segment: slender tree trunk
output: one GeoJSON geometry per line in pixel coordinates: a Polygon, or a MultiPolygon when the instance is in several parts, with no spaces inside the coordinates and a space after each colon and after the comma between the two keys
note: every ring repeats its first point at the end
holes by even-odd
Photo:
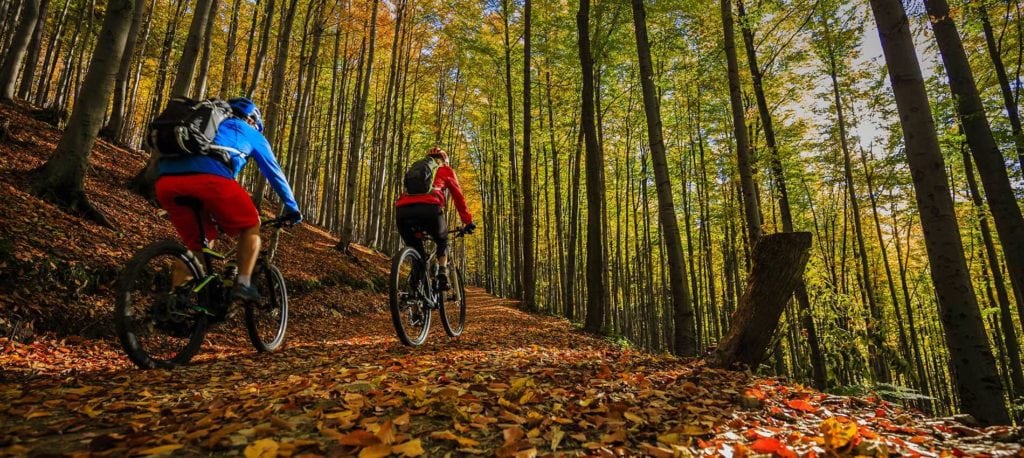
{"type": "MultiPolygon", "coordinates": [[[[40,10],[40,0],[23,0],[22,11],[9,48],[0,67],[0,101],[8,101],[14,98],[17,87],[17,78],[30,40],[34,33],[40,10]]],[[[35,62],[29,64],[34,67],[35,62]]]]}
{"type": "Polygon", "coordinates": [[[510,30],[509,24],[511,12],[509,4],[510,0],[502,0],[502,11],[504,26],[505,87],[507,106],[508,146],[510,169],[509,187],[512,206],[511,222],[512,266],[513,273],[512,282],[513,297],[522,298],[522,264],[523,254],[519,239],[525,232],[521,225],[520,217],[521,212],[517,181],[519,179],[515,140],[514,105],[512,93],[511,47],[510,30]]]}
{"type": "Polygon", "coordinates": [[[590,50],[589,20],[590,16],[590,0],[580,0],[577,14],[578,46],[582,72],[582,107],[581,116],[586,152],[587,235],[587,311],[585,329],[593,333],[601,333],[603,328],[606,294],[603,272],[606,259],[604,255],[604,229],[602,207],[604,189],[602,172],[604,161],[597,140],[597,134],[594,122],[594,65],[590,50]]]}
{"type": "Polygon", "coordinates": [[[178,63],[176,75],[171,90],[171,97],[188,96],[193,82],[193,77],[200,52],[200,47],[204,40],[204,33],[206,29],[206,23],[210,16],[211,7],[214,0],[196,0],[191,24],[181,58],[178,63]]]}
{"type": "Polygon", "coordinates": [[[755,245],[761,234],[761,220],[759,204],[754,187],[753,173],[747,136],[736,52],[735,47],[735,40],[730,0],[720,0],[724,34],[724,47],[727,60],[727,65],[731,107],[733,120],[733,131],[737,146],[737,162],[739,171],[749,245],[755,245]]]}
{"type": "MultiPolygon", "coordinates": [[[[237,64],[237,57],[236,55],[239,13],[242,5],[240,0],[233,0],[232,15],[225,50],[225,57],[221,76],[221,80],[217,92],[218,96],[222,98],[228,98],[229,90],[233,91],[233,89],[229,89],[233,82],[234,68],[237,64]]],[[[253,11],[253,17],[257,16],[256,11],[253,11]]],[[[244,65],[248,65],[247,61],[244,65]]]]}
{"type": "Polygon", "coordinates": [[[674,314],[674,324],[673,351],[677,354],[685,356],[696,356],[697,348],[694,313],[687,284],[686,264],[683,255],[665,149],[662,133],[662,126],[659,97],[655,86],[654,75],[647,32],[646,17],[643,0],[632,0],[632,7],[644,105],[658,197],[658,214],[667,253],[670,289],[674,314]]]}
{"type": "MultiPolygon", "coordinates": [[[[279,141],[279,135],[283,134],[285,109],[283,105],[286,80],[288,76],[288,51],[290,47],[290,39],[294,22],[297,0],[291,0],[282,20],[282,28],[279,35],[274,63],[274,68],[268,100],[265,106],[265,135],[269,144],[276,148],[279,141]]],[[[253,199],[257,209],[261,207],[266,185],[266,179],[259,179],[253,191],[253,199]]]]}
{"type": "Polygon", "coordinates": [[[523,213],[522,252],[523,261],[522,268],[522,278],[524,307],[528,310],[534,312],[538,311],[536,300],[534,245],[534,236],[533,232],[534,222],[533,188],[531,172],[532,163],[531,140],[532,126],[531,89],[531,0],[525,0],[523,17],[524,23],[524,63],[523,76],[524,80],[523,95],[523,166],[522,177],[523,213]]]}
{"type": "Polygon", "coordinates": [[[46,25],[46,18],[51,0],[41,0],[39,8],[38,18],[35,24],[31,39],[28,45],[25,62],[18,91],[18,97],[23,100],[29,100],[32,84],[35,80],[35,76],[42,44],[43,33],[46,25]]]}
{"type": "MultiPolygon", "coordinates": [[[[1017,102],[1012,91],[1006,71],[987,12],[985,5],[981,4],[977,9],[981,18],[984,32],[987,50],[996,74],[1004,104],[1011,127],[1020,166],[1024,169],[1024,137],[1017,102]]],[[[1021,320],[1024,320],[1024,305],[1019,309],[1021,320]]],[[[1018,36],[1018,40],[1024,39],[1018,36]]],[[[1018,298],[1018,306],[1020,301],[1018,298]]]]}
{"type": "Polygon", "coordinates": [[[140,29],[144,20],[146,0],[136,0],[135,9],[126,40],[124,52],[121,57],[115,82],[113,102],[110,118],[106,127],[101,130],[101,135],[113,140],[121,139],[125,119],[129,114],[127,110],[127,95],[129,78],[132,67],[132,62],[140,29]]]}
{"type": "Polygon", "coordinates": [[[876,380],[886,383],[891,381],[891,377],[888,364],[883,356],[884,352],[884,343],[881,336],[885,335],[881,312],[878,307],[876,294],[872,280],[862,228],[860,206],[853,177],[851,155],[848,144],[842,100],[840,94],[838,79],[837,56],[829,54],[829,75],[831,79],[836,112],[839,141],[843,157],[844,176],[853,219],[853,227],[856,240],[860,271],[863,286],[864,298],[868,307],[868,314],[865,325],[868,336],[868,347],[870,363],[876,380]]]}
{"type": "Polygon", "coordinates": [[[995,287],[998,300],[994,305],[999,307],[999,323],[1009,362],[1012,393],[1016,395],[1024,394],[1024,371],[1022,373],[1021,350],[1011,316],[1009,296],[1005,284],[984,206],[974,174],[973,165],[969,154],[963,150],[963,161],[972,201],[977,211],[978,221],[991,277],[995,287]]]}
{"type": "Polygon", "coordinates": [[[365,59],[361,59],[360,69],[357,78],[356,94],[351,119],[348,156],[345,209],[343,216],[341,239],[336,248],[347,251],[349,243],[353,242],[355,218],[355,202],[363,129],[365,121],[365,107],[368,99],[374,54],[378,0],[372,0],[372,10],[369,27],[369,44],[365,59]],[[362,82],[358,83],[361,76],[362,82]]]}
{"type": "Polygon", "coordinates": [[[878,27],[880,39],[896,101],[907,150],[907,159],[912,177],[929,259],[929,265],[938,303],[940,319],[943,325],[957,392],[964,410],[984,424],[1009,424],[1009,415],[1003,401],[1003,391],[967,267],[953,203],[949,191],[947,176],[925,87],[903,4],[898,0],[871,0],[870,4],[878,27]]]}
{"type": "MultiPolygon", "coordinates": [[[[1002,154],[994,138],[965,52],[956,26],[949,15],[949,7],[946,0],[926,0],[925,5],[932,19],[931,23],[948,77],[950,88],[956,102],[956,108],[985,191],[985,196],[994,221],[1008,269],[1009,279],[1017,296],[1018,306],[1024,301],[1024,219],[1009,180],[1002,154]]],[[[1024,324],[1024,316],[1020,317],[1024,324]]]]}
{"type": "Polygon", "coordinates": [[[193,98],[204,98],[207,91],[207,82],[211,58],[210,54],[211,50],[213,26],[217,18],[219,4],[219,0],[211,0],[210,9],[206,22],[203,37],[203,48],[199,66],[199,72],[193,85],[193,98]]]}
{"type": "Polygon", "coordinates": [[[80,92],[67,126],[54,153],[39,171],[33,186],[33,191],[106,226],[110,226],[110,222],[87,199],[84,189],[84,182],[91,150],[103,121],[112,91],[115,78],[133,15],[134,0],[110,0],[98,38],[98,44],[94,51],[84,83],[89,90],[80,92]]]}

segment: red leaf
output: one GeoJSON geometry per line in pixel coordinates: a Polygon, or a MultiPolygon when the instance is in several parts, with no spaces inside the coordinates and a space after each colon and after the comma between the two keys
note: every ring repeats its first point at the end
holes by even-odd
{"type": "Polygon", "coordinates": [[[774,453],[784,447],[781,441],[773,438],[767,438],[763,437],[758,439],[752,444],[751,449],[759,453],[774,453]]]}
{"type": "Polygon", "coordinates": [[[809,413],[813,413],[817,412],[817,408],[806,401],[801,399],[797,399],[795,400],[791,400],[787,402],[787,406],[793,409],[809,413]]]}

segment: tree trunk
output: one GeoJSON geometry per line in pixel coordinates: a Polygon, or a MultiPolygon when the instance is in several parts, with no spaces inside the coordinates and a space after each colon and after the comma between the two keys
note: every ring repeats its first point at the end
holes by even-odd
{"type": "Polygon", "coordinates": [[[518,167],[515,146],[515,131],[511,73],[511,44],[509,24],[511,13],[509,4],[510,0],[502,0],[502,15],[504,23],[504,38],[505,88],[507,107],[508,147],[509,161],[510,166],[509,171],[510,176],[509,183],[510,198],[512,203],[511,226],[512,230],[509,234],[511,239],[513,277],[512,282],[513,297],[522,298],[522,264],[523,255],[519,238],[525,231],[520,220],[521,211],[517,182],[518,178],[518,167]]]}
{"type": "Polygon", "coordinates": [[[763,236],[758,242],[752,253],[752,266],[745,291],[741,297],[727,333],[711,357],[711,364],[717,367],[731,368],[737,365],[755,368],[764,360],[786,304],[801,281],[804,269],[809,259],[812,238],[809,232],[790,232],[763,236]]]}
{"type": "Polygon", "coordinates": [[[41,168],[33,186],[33,191],[37,194],[53,200],[64,206],[106,226],[110,226],[110,222],[88,200],[84,191],[84,182],[91,150],[103,121],[112,91],[115,78],[133,15],[134,0],[111,0],[108,4],[103,23],[84,83],[88,90],[79,93],[66,129],[53,155],[41,168]]]}
{"type": "Polygon", "coordinates": [[[949,191],[947,176],[925,87],[903,4],[898,0],[871,0],[870,4],[875,18],[895,97],[907,150],[907,159],[911,172],[929,260],[929,266],[951,361],[951,368],[963,410],[984,424],[1009,424],[1009,415],[1003,401],[1003,391],[967,267],[953,203],[949,191]]]}
{"type": "Polygon", "coordinates": [[[531,136],[532,131],[531,84],[531,0],[525,0],[523,17],[524,23],[524,64],[523,75],[524,79],[523,96],[523,160],[522,183],[523,208],[522,233],[522,278],[524,306],[526,310],[537,312],[536,296],[534,246],[534,227],[533,200],[531,136]]]}
{"type": "Polygon", "coordinates": [[[989,208],[992,214],[1007,265],[1009,278],[1017,297],[1018,304],[1024,303],[1024,219],[1010,183],[1003,157],[994,138],[965,52],[955,24],[949,16],[949,7],[945,0],[927,0],[925,5],[932,18],[931,22],[956,104],[957,113],[980,176],[989,208]]]}
{"type": "Polygon", "coordinates": [[[372,10],[369,27],[369,39],[368,50],[365,57],[361,62],[357,77],[349,137],[348,161],[346,175],[346,194],[340,239],[337,249],[346,251],[354,236],[356,188],[358,177],[360,154],[362,143],[363,129],[365,122],[365,112],[370,86],[370,78],[372,72],[376,33],[376,22],[379,0],[372,0],[372,10]]]}
{"type": "MultiPolygon", "coordinates": [[[[283,132],[285,115],[282,103],[284,99],[285,81],[288,76],[288,53],[297,3],[297,0],[291,0],[284,17],[275,55],[274,68],[269,96],[264,108],[266,125],[264,130],[267,141],[273,148],[277,148],[278,136],[283,132]]],[[[253,197],[256,207],[260,209],[267,181],[262,177],[257,183],[253,192],[253,197]]],[[[276,152],[279,156],[281,152],[276,152]]]]}
{"type": "MultiPolygon", "coordinates": [[[[17,79],[29,42],[34,32],[39,15],[40,0],[23,0],[22,11],[9,48],[0,67],[0,101],[8,101],[13,99],[15,95],[17,79]]],[[[34,66],[35,62],[30,63],[34,66]]]]}
{"type": "Polygon", "coordinates": [[[669,282],[674,320],[673,352],[685,356],[695,356],[697,351],[694,314],[687,282],[686,265],[683,257],[682,246],[676,215],[663,138],[659,98],[655,84],[643,0],[632,0],[632,6],[645,114],[647,119],[648,133],[658,196],[658,213],[667,254],[669,275],[669,282]]]}
{"type": "MultiPolygon", "coordinates": [[[[1020,166],[1024,169],[1024,137],[1017,102],[1012,91],[1007,75],[987,12],[985,5],[981,4],[978,8],[982,22],[986,42],[986,46],[996,74],[1004,104],[1011,127],[1020,166]]],[[[1024,306],[1020,306],[1019,311],[1021,315],[1020,319],[1024,321],[1024,306]]],[[[1018,40],[1024,39],[1018,36],[1018,40]]]]}
{"type": "Polygon", "coordinates": [[[200,60],[200,66],[198,74],[193,85],[193,98],[205,98],[207,90],[207,82],[211,58],[210,54],[211,50],[213,26],[216,20],[219,7],[219,0],[211,0],[210,9],[207,18],[203,35],[203,45],[202,56],[200,60]]]}
{"type": "Polygon", "coordinates": [[[745,122],[741,91],[730,0],[720,0],[724,34],[724,47],[727,60],[727,65],[731,107],[733,120],[733,131],[737,146],[737,161],[740,177],[749,246],[756,244],[761,235],[761,220],[759,204],[754,186],[753,174],[745,122]]]}
{"type": "Polygon", "coordinates": [[[195,8],[185,45],[177,67],[176,75],[171,90],[171,97],[184,97],[189,95],[197,62],[200,54],[200,47],[204,40],[204,33],[206,29],[206,23],[210,16],[211,7],[214,0],[196,0],[195,8]]]}
{"type": "Polygon", "coordinates": [[[46,23],[45,19],[50,5],[50,0],[41,0],[40,4],[38,17],[28,47],[27,54],[18,91],[18,97],[23,100],[28,100],[31,94],[32,83],[35,81],[35,76],[42,44],[42,38],[46,23]]]}
{"type": "Polygon", "coordinates": [[[999,307],[999,323],[1002,329],[1002,336],[1006,346],[1010,369],[1010,375],[1012,383],[1011,392],[1017,395],[1024,394],[1024,371],[1022,373],[1021,350],[1011,316],[1009,296],[1005,284],[987,217],[974,174],[973,165],[969,155],[964,151],[962,155],[967,180],[972,201],[977,211],[977,215],[985,252],[998,300],[994,305],[999,307]]]}
{"type": "Polygon", "coordinates": [[[605,261],[604,250],[604,229],[602,210],[604,187],[602,182],[604,162],[598,143],[594,119],[595,115],[594,102],[594,65],[590,50],[589,23],[590,0],[580,0],[577,14],[578,44],[579,54],[582,70],[582,107],[581,116],[586,154],[587,234],[587,269],[586,273],[587,295],[585,330],[594,333],[600,333],[603,327],[606,296],[603,274],[605,261]]]}
{"type": "MultiPolygon", "coordinates": [[[[238,22],[239,14],[241,7],[241,0],[234,0],[232,8],[232,16],[225,49],[225,58],[220,83],[217,92],[218,96],[222,98],[227,98],[229,90],[229,86],[232,82],[233,71],[237,57],[235,53],[237,46],[238,22]]],[[[253,17],[257,16],[256,11],[253,11],[253,17]]],[[[249,65],[247,61],[245,65],[249,65]]]]}
{"type": "Polygon", "coordinates": [[[136,0],[135,9],[126,40],[124,51],[121,57],[115,82],[113,102],[110,118],[106,127],[101,130],[101,135],[116,141],[121,138],[125,118],[130,114],[126,111],[127,101],[128,82],[131,71],[134,52],[146,9],[145,6],[146,0],[136,0]]]}
{"type": "MultiPolygon", "coordinates": [[[[256,91],[261,78],[262,68],[265,62],[268,49],[270,45],[270,33],[273,23],[276,0],[268,0],[261,36],[254,66],[251,84],[247,85],[246,96],[251,98],[256,91]]],[[[245,83],[243,74],[243,86],[245,83]]]]}

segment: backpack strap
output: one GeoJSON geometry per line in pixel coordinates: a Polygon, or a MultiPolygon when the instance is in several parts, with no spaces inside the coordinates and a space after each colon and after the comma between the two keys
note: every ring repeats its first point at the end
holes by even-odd
{"type": "Polygon", "coordinates": [[[214,157],[229,165],[231,164],[231,158],[233,155],[238,156],[242,156],[242,152],[234,148],[219,145],[211,144],[208,147],[208,151],[209,155],[214,157]]]}

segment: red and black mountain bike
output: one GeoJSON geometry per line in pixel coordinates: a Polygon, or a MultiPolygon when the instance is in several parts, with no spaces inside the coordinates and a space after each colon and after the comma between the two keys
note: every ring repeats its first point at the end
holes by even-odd
{"type": "MultiPolygon", "coordinates": [[[[424,253],[420,253],[412,247],[404,247],[393,257],[389,288],[389,304],[393,323],[400,341],[405,345],[418,346],[424,342],[429,332],[433,310],[438,310],[444,330],[449,337],[456,337],[461,335],[464,329],[466,317],[466,299],[462,273],[454,256],[456,249],[449,250],[449,266],[448,281],[450,286],[449,290],[442,290],[437,278],[438,266],[436,256],[436,246],[428,234],[421,229],[415,229],[417,237],[424,240],[424,253]]],[[[452,245],[467,233],[461,228],[447,232],[452,235],[452,245]]]]}

